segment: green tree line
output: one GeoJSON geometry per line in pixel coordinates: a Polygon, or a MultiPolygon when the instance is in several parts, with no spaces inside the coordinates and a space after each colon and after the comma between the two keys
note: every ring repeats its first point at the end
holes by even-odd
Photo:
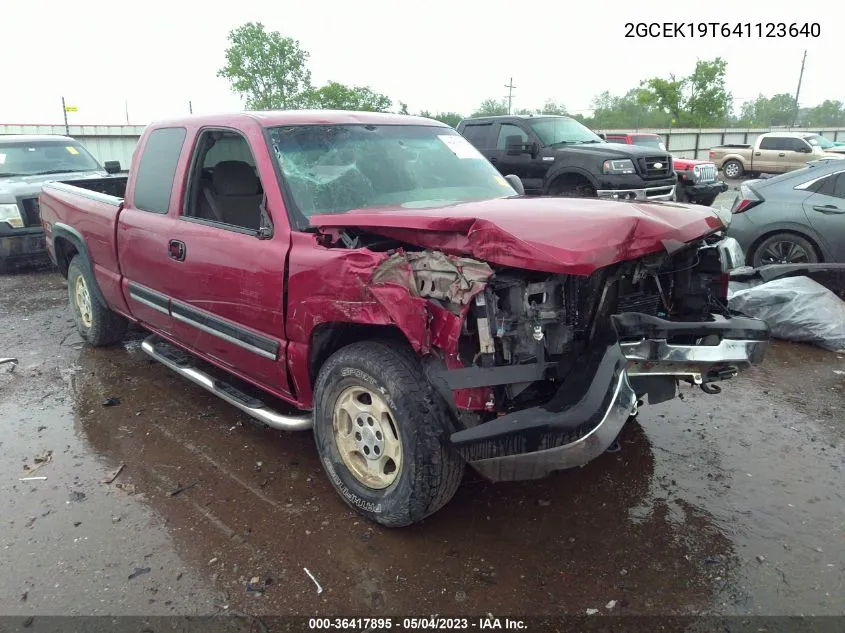
{"type": "MultiPolygon", "coordinates": [[[[691,74],[683,76],[654,77],[643,81],[620,96],[604,91],[591,101],[592,114],[569,113],[562,103],[549,98],[539,109],[515,109],[514,114],[569,114],[593,129],[682,127],[691,128],[738,127],[764,128],[772,126],[845,126],[845,103],[829,99],[813,107],[798,107],[793,96],[787,93],[767,97],[761,94],[756,99],[744,102],[737,112],[733,106],[733,97],[726,89],[727,62],[720,57],[710,60],[699,60],[691,74]]],[[[316,88],[312,83],[308,63],[309,55],[295,39],[283,36],[277,31],[267,31],[261,22],[249,22],[231,31],[224,64],[217,74],[229,81],[232,90],[243,98],[248,109],[297,109],[308,108],[409,113],[407,105],[400,101],[395,109],[392,99],[364,85],[346,85],[332,80],[316,88]]],[[[485,116],[508,114],[507,100],[484,99],[470,116],[485,116]]],[[[439,120],[455,127],[464,116],[457,112],[434,112],[423,110],[418,115],[439,120]]]]}

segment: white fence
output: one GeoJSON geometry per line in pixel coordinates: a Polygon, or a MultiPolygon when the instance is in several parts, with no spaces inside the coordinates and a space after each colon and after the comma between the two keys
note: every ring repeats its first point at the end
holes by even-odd
{"type": "Polygon", "coordinates": [[[731,144],[752,144],[760,134],[773,131],[788,131],[820,134],[833,141],[845,142],[845,127],[833,128],[785,128],[778,128],[738,129],[734,128],[716,129],[665,129],[603,129],[595,131],[609,134],[616,133],[634,134],[639,133],[651,133],[658,134],[663,138],[669,152],[680,158],[688,158],[707,159],[710,148],[720,145],[731,144]]]}

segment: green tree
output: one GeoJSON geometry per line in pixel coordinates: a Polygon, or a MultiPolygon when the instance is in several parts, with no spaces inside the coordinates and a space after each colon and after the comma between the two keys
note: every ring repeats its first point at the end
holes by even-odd
{"type": "Polygon", "coordinates": [[[704,127],[722,124],[726,122],[730,113],[731,95],[726,91],[725,80],[727,62],[718,57],[710,61],[698,60],[695,69],[689,76],[680,78],[671,73],[668,79],[656,77],[641,82],[641,104],[657,108],[671,116],[673,125],[681,127],[687,126],[704,127]]]}
{"type": "Polygon", "coordinates": [[[453,128],[457,127],[458,123],[464,118],[461,114],[454,112],[441,112],[434,114],[427,110],[419,112],[418,116],[433,119],[445,123],[453,128]]]}
{"type": "Polygon", "coordinates": [[[306,100],[309,106],[318,109],[347,110],[385,112],[391,108],[393,101],[385,95],[375,92],[371,88],[364,86],[349,86],[330,80],[326,85],[316,89],[312,89],[308,94],[306,100]]]}
{"type": "Polygon", "coordinates": [[[796,119],[796,103],[793,95],[782,93],[767,98],[761,94],[755,99],[742,104],[739,117],[737,123],[743,126],[752,127],[784,126],[792,124],[796,119]]]}
{"type": "Polygon", "coordinates": [[[595,129],[618,129],[669,126],[672,116],[651,103],[650,95],[641,88],[630,89],[624,96],[612,95],[606,91],[594,98],[591,104],[593,114],[591,118],[577,117],[584,124],[595,129]]]}
{"type": "Polygon", "coordinates": [[[553,99],[547,99],[545,103],[538,113],[540,114],[557,115],[567,115],[567,112],[565,106],[553,99]]]}
{"type": "Polygon", "coordinates": [[[490,98],[483,101],[471,116],[474,117],[491,116],[504,115],[508,114],[508,108],[506,100],[497,100],[490,98]]]}
{"type": "Polygon", "coordinates": [[[833,100],[827,100],[814,107],[807,109],[802,118],[805,125],[818,127],[821,126],[845,126],[845,104],[839,101],[833,100]]]}
{"type": "Polygon", "coordinates": [[[399,114],[405,115],[409,115],[408,107],[406,103],[400,101],[399,103],[400,107],[399,114]]]}
{"type": "Polygon", "coordinates": [[[246,108],[254,110],[271,109],[291,109],[300,108],[307,102],[311,87],[311,76],[307,64],[309,53],[300,47],[299,42],[276,31],[267,32],[263,24],[259,22],[249,22],[229,32],[228,39],[230,43],[225,52],[225,65],[217,71],[217,76],[227,79],[233,92],[245,99],[246,108]]]}

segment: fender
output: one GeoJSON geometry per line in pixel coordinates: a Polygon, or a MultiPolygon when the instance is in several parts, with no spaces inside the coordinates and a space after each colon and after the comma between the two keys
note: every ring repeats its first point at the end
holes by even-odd
{"type": "Polygon", "coordinates": [[[562,176],[570,174],[576,174],[582,176],[589,181],[592,186],[597,189],[599,188],[597,180],[594,175],[585,169],[580,167],[570,165],[566,165],[558,169],[553,169],[547,174],[543,189],[544,193],[548,192],[551,185],[556,179],[562,176]]]}
{"type": "Polygon", "coordinates": [[[91,273],[91,277],[93,281],[93,286],[91,289],[98,302],[104,307],[109,308],[96,279],[96,277],[93,273],[93,263],[84,238],[76,229],[63,223],[58,222],[52,225],[51,237],[57,265],[62,275],[67,279],[69,262],[63,257],[59,257],[60,252],[56,246],[57,239],[65,240],[70,243],[79,255],[82,256],[91,273]]]}

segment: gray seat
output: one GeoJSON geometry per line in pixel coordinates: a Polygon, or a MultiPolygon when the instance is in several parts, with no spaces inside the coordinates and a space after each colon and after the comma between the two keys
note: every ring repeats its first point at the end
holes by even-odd
{"type": "Polygon", "coordinates": [[[233,225],[256,230],[260,227],[260,206],[263,197],[260,182],[252,166],[242,161],[222,161],[215,165],[210,185],[204,184],[200,192],[199,209],[199,216],[233,225]]]}

